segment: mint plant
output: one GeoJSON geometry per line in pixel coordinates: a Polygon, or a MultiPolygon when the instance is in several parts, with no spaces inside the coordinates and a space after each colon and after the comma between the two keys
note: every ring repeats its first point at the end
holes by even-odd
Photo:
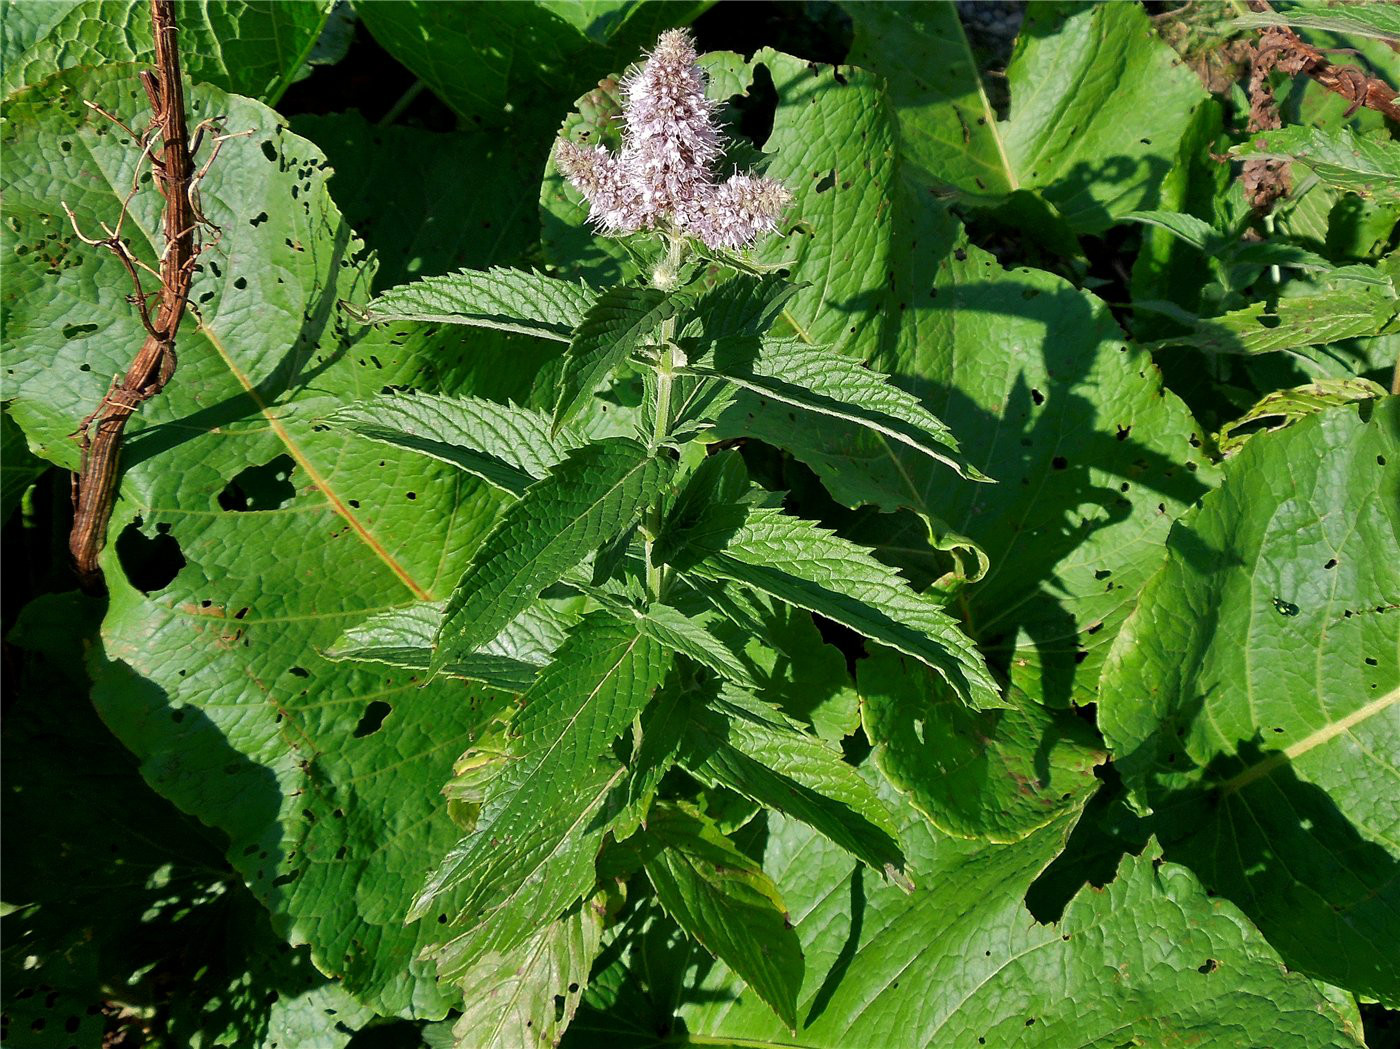
{"type": "Polygon", "coordinates": [[[740,173],[716,184],[711,170],[723,145],[687,33],[673,29],[624,85],[625,144],[620,156],[560,141],[559,166],[583,195],[598,229],[642,242],[631,249],[651,262],[649,281],[592,290],[536,273],[501,270],[428,279],[389,291],[358,312],[363,321],[398,316],[413,302],[444,323],[498,327],[567,342],[553,414],[477,400],[389,394],[344,408],[328,420],[370,438],[445,460],[513,497],[442,608],[386,613],[356,627],[335,650],[341,658],[375,659],[481,682],[520,695],[502,706],[488,740],[464,753],[448,790],[466,835],[430,876],[408,915],[440,922],[444,943],[432,952],[444,979],[468,978],[483,962],[555,936],[558,918],[616,880],[644,876],[667,915],[743,978],[789,1027],[795,1024],[803,957],[776,888],[705,811],[730,794],[801,821],[894,882],[911,886],[893,815],[838,751],[766,693],[763,668],[744,648],[757,642],[780,654],[785,642],[766,627],[787,608],[809,611],[929,666],[968,707],[1000,707],[998,685],[952,615],[858,545],[783,508],[783,495],[751,481],[740,451],[713,444],[713,428],[743,392],[812,426],[839,419],[971,476],[948,429],[912,396],[827,348],[770,332],[796,287],[779,271],[758,276],[742,251],[777,226],[792,195],[776,180],[740,173]],[[640,373],[646,392],[630,433],[603,435],[588,415],[597,390],[616,382],[625,368],[640,373]],[[736,932],[748,922],[767,928],[775,944],[736,932]],[[703,789],[677,793],[674,767],[703,789]]]}

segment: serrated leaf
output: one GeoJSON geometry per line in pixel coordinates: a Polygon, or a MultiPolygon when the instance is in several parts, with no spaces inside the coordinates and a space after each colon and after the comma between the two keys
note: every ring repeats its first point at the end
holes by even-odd
{"type": "Polygon", "coordinates": [[[1210,889],[1233,900],[1259,925],[1289,965],[1359,993],[1399,1002],[1397,867],[1393,754],[1400,750],[1400,566],[1390,555],[1400,534],[1400,398],[1323,411],[1280,432],[1256,436],[1227,464],[1224,483],[1172,529],[1166,566],[1146,588],[1105,669],[1098,717],[1118,766],[1140,805],[1150,806],[1169,855],[1192,866],[1210,889]]]}
{"type": "Polygon", "coordinates": [[[611,438],[576,449],[508,509],[480,547],[447,604],[432,666],[435,672],[449,660],[476,649],[494,637],[544,589],[633,522],[662,491],[674,471],[673,460],[649,454],[641,445],[627,438],[611,438]]]}
{"type": "Polygon", "coordinates": [[[722,339],[764,336],[789,302],[802,288],[781,277],[772,275],[759,278],[741,274],[709,290],[698,299],[691,310],[693,333],[701,342],[714,342],[722,339]]]}
{"type": "Polygon", "coordinates": [[[756,688],[758,684],[751,670],[701,622],[666,604],[655,601],[636,616],[638,629],[658,643],[710,668],[726,679],[741,686],[756,688]]]}
{"type": "Polygon", "coordinates": [[[483,956],[456,980],[463,993],[464,1009],[452,1028],[453,1046],[464,1049],[488,1045],[500,1049],[528,1049],[557,1045],[575,1012],[601,945],[603,921],[599,902],[589,900],[538,931],[530,939],[510,951],[483,956]]]}
{"type": "MultiPolygon", "coordinates": [[[[897,1030],[897,1044],[910,1047],[981,1046],[1056,1049],[1197,1042],[1208,1045],[1263,1042],[1278,1049],[1360,1049],[1362,1036],[1309,980],[1284,969],[1277,954],[1232,904],[1209,898],[1189,869],[1162,861],[1156,846],[1124,859],[1107,887],[1082,889],[1057,923],[1040,924],[1024,909],[1025,890],[1062,846],[1072,820],[1062,817],[1016,846],[981,845],[941,836],[915,815],[902,827],[921,883],[910,896],[851,866],[849,859],[797,823],[771,816],[763,862],[796,917],[808,968],[798,998],[798,1034],[790,1033],[725,970],[717,968],[669,989],[670,972],[635,974],[659,1012],[646,1018],[648,1035],[658,1022],[687,1032],[688,1044],[779,1045],[818,1049],[887,1044],[897,1030]]],[[[579,1029],[596,1032],[597,1044],[632,1045],[640,1003],[630,997],[625,1012],[578,1016],[579,1029]]]]}
{"type": "Polygon", "coordinates": [[[1341,4],[1311,0],[1297,0],[1284,10],[1268,10],[1243,14],[1229,23],[1234,28],[1255,28],[1274,25],[1287,25],[1344,34],[1352,34],[1387,40],[1400,40],[1400,12],[1392,5],[1381,3],[1351,3],[1341,4]]]}
{"type": "Polygon", "coordinates": [[[511,760],[490,787],[480,810],[475,831],[456,845],[428,879],[409,910],[410,921],[440,909],[451,937],[434,951],[441,977],[451,978],[488,952],[506,951],[519,944],[590,891],[594,880],[594,860],[608,822],[599,811],[625,771],[610,755],[610,745],[644,707],[663,678],[669,659],[662,648],[607,613],[590,613],[574,627],[550,664],[520,701],[520,709],[511,726],[511,760]]]}
{"type": "Polygon", "coordinates": [[[871,430],[882,438],[903,445],[946,465],[962,476],[982,479],[980,474],[966,465],[955,440],[945,425],[922,406],[916,398],[888,382],[886,377],[830,350],[793,341],[762,340],[752,337],[724,338],[698,352],[681,371],[685,374],[723,379],[767,399],[871,430]]]}
{"type": "Polygon", "coordinates": [[[901,152],[923,177],[954,188],[967,204],[1001,205],[1025,190],[1041,195],[1074,233],[1099,233],[1125,213],[1155,207],[1160,183],[1197,106],[1208,97],[1198,81],[1157,34],[1138,5],[1031,4],[1005,75],[1010,98],[1008,118],[999,121],[954,8],[943,4],[851,4],[856,33],[850,60],[886,76],[899,125],[901,152]]]}
{"type": "Polygon", "coordinates": [[[1217,317],[1197,318],[1187,333],[1157,341],[1153,347],[1189,346],[1212,353],[1246,355],[1285,351],[1301,353],[1309,347],[1325,345],[1347,339],[1375,336],[1393,327],[1400,312],[1400,300],[1393,287],[1346,282],[1321,293],[1280,297],[1275,304],[1257,302],[1217,317]]]}
{"type": "Polygon", "coordinates": [[[873,558],[869,551],[807,521],[770,509],[747,509],[734,505],[717,507],[702,525],[677,537],[684,545],[669,556],[678,570],[713,579],[730,579],[827,618],[925,662],[946,677],[961,699],[973,706],[1000,706],[999,691],[976,650],[947,613],[929,598],[914,592],[897,572],[873,558]]]}
{"type": "Polygon", "coordinates": [[[453,397],[411,392],[385,394],[338,409],[327,418],[327,423],[345,427],[364,437],[422,454],[453,465],[518,498],[530,484],[542,478],[585,440],[569,428],[553,432],[547,416],[532,409],[470,397],[453,397]]]}
{"type": "Polygon", "coordinates": [[[566,343],[595,300],[597,293],[579,284],[517,269],[496,268],[430,277],[387,290],[362,307],[349,307],[349,311],[361,324],[408,321],[481,327],[523,334],[566,343]]]}
{"type": "Polygon", "coordinates": [[[601,293],[574,330],[564,362],[554,414],[555,427],[568,422],[592,393],[662,321],[675,316],[681,303],[669,294],[653,288],[615,287],[601,293]]]}
{"type": "MultiPolygon", "coordinates": [[[[539,670],[549,663],[575,619],[544,602],[536,602],[517,615],[491,642],[442,666],[442,674],[479,682],[507,692],[520,693],[529,688],[539,670]]],[[[346,630],[324,654],[327,659],[377,662],[418,671],[427,671],[433,652],[433,642],[443,620],[445,602],[424,602],[378,614],[346,630]]]]}
{"type": "Polygon", "coordinates": [[[1006,843],[1018,841],[1065,814],[1080,810],[1100,785],[1093,771],[1107,757],[1093,728],[1072,711],[1053,711],[1024,699],[1015,709],[969,711],[933,672],[889,650],[878,649],[857,664],[862,718],[879,769],[940,831],[954,836],[1006,843]]]}
{"type": "Polygon", "coordinates": [[[809,735],[777,709],[735,689],[724,689],[713,700],[693,702],[680,758],[685,767],[704,782],[721,786],[804,822],[867,865],[903,883],[905,862],[895,825],[885,805],[852,767],[846,764],[836,746],[809,735]]]}
{"type": "MultiPolygon", "coordinates": [[[[254,2],[238,4],[207,4],[181,1],[174,5],[180,32],[180,60],[187,78],[234,93],[251,96],[275,105],[303,66],[333,6],[327,0],[299,3],[254,2]]],[[[5,6],[3,44],[0,48],[0,91],[7,97],[64,69],[134,61],[154,63],[154,42],[149,5],[139,0],[71,0],[65,3],[12,3],[5,6]]]]}
{"type": "Polygon", "coordinates": [[[1231,148],[1232,156],[1267,157],[1302,162],[1331,188],[1391,202],[1400,202],[1400,144],[1379,136],[1358,136],[1345,126],[1331,129],[1294,125],[1272,131],[1257,133],[1247,142],[1231,148]]]}
{"type": "Polygon", "coordinates": [[[759,865],[737,849],[713,824],[675,804],[654,807],[640,844],[643,868],[664,910],[688,934],[716,958],[728,965],[773,1011],[788,1028],[796,1027],[796,996],[803,977],[803,954],[778,890],[759,865]]]}

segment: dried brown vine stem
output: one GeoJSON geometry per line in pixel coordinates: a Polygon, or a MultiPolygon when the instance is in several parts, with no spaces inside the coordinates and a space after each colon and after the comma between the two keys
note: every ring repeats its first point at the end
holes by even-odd
{"type": "MultiPolygon", "coordinates": [[[[123,203],[117,225],[101,240],[78,235],[86,242],[108,248],[121,259],[136,289],[130,298],[140,314],[147,336],[125,375],[116,380],[93,413],[78,427],[82,454],[81,469],[73,481],[74,520],[69,543],[79,577],[87,589],[100,588],[102,577],[98,562],[115,496],[120,448],[126,423],[142,402],[160,392],[176,370],[175,337],[186,307],[198,249],[195,232],[203,220],[194,203],[194,170],[185,112],[174,0],[150,0],[155,42],[155,72],[143,71],[141,79],[152,108],[152,121],[139,137],[144,159],[149,158],[157,185],[165,200],[162,226],[165,242],[159,265],[160,288],[149,294],[143,290],[137,267],[146,268],[133,257],[120,236],[130,194],[123,203]],[[153,311],[147,299],[157,298],[153,311]]],[[[89,107],[120,124],[115,118],[93,106],[89,107]]]]}
{"type": "MultiPolygon", "coordinates": [[[[1400,122],[1400,105],[1396,104],[1397,92],[1384,81],[1354,66],[1335,65],[1329,62],[1322,51],[1305,42],[1293,30],[1283,26],[1272,26],[1262,31],[1258,49],[1276,52],[1273,64],[1286,73],[1306,75],[1324,87],[1347,98],[1351,103],[1347,116],[1364,106],[1380,112],[1390,119],[1400,122]]],[[[1272,12],[1269,0],[1249,0],[1249,7],[1256,12],[1272,12]]]]}

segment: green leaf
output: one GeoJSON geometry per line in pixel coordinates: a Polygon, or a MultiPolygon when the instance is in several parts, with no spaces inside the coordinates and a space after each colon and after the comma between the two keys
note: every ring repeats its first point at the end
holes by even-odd
{"type": "Polygon", "coordinates": [[[1106,664],[1098,715],[1118,767],[1141,805],[1150,806],[1169,855],[1192,866],[1210,889],[1233,900],[1258,924],[1289,965],[1359,993],[1396,1003],[1400,971],[1392,946],[1400,935],[1393,758],[1400,744],[1400,563],[1380,552],[1394,549],[1400,529],[1400,398],[1320,412],[1278,433],[1256,436],[1227,465],[1224,483],[1172,529],[1167,564],[1148,586],[1106,664]]]}
{"type": "Polygon", "coordinates": [[[7,522],[14,511],[18,508],[25,493],[47,466],[30,452],[23,433],[7,412],[0,412],[0,524],[7,522]]]}
{"type": "Polygon", "coordinates": [[[666,27],[688,22],[703,6],[695,3],[641,3],[621,17],[600,13],[585,26],[586,11],[561,11],[556,4],[519,3],[467,8],[421,0],[397,0],[393,3],[358,3],[355,9],[374,39],[457,112],[477,126],[538,125],[552,127],[558,118],[554,100],[571,98],[604,75],[630,61],[666,27]]]}
{"type": "Polygon", "coordinates": [[[827,618],[925,662],[944,676],[961,699],[974,706],[1000,705],[999,692],[975,648],[950,617],[933,600],[912,590],[899,573],[871,557],[869,551],[807,521],[770,509],[748,510],[734,505],[718,508],[699,526],[683,535],[684,547],[669,555],[678,570],[712,579],[730,579],[827,618]]]}
{"type": "Polygon", "coordinates": [[[1211,224],[1193,215],[1169,211],[1153,210],[1130,212],[1120,216],[1120,220],[1135,222],[1165,230],[1184,242],[1203,251],[1213,252],[1222,250],[1229,244],[1229,240],[1215,229],[1211,224]]]}
{"type": "Polygon", "coordinates": [[[608,824],[600,809],[625,772],[609,754],[610,745],[642,710],[664,675],[668,660],[663,649],[606,613],[592,613],[581,619],[522,701],[511,727],[511,760],[487,789],[474,832],[457,844],[430,876],[409,910],[410,921],[439,910],[452,937],[434,952],[442,978],[452,978],[489,952],[504,952],[522,943],[592,890],[595,858],[608,824]]]}
{"type": "Polygon", "coordinates": [[[1307,166],[1326,184],[1332,188],[1395,203],[1400,201],[1400,144],[1383,137],[1359,136],[1346,127],[1327,129],[1295,125],[1254,135],[1250,141],[1234,147],[1230,151],[1234,156],[1267,157],[1299,162],[1307,166]]]}
{"type": "MultiPolygon", "coordinates": [[[[393,327],[351,333],[336,311],[336,300],[365,301],[374,272],[328,193],[325,157],[265,106],[197,85],[186,94],[191,115],[226,114],[228,127],[256,132],[227,142],[202,183],[204,211],[224,232],[193,284],[202,323],[189,315],[180,331],[177,377],[131,419],[124,446],[121,485],[102,562],[110,595],[100,642],[90,652],[95,706],[159,793],[225,836],[228,858],[285,938],[310,944],[314,964],[379,1013],[442,1017],[455,999],[417,954],[436,931],[403,924],[407,903],[432,865],[459,836],[438,793],[496,696],[452,682],[422,687],[421,674],[326,660],[318,654],[365,617],[418,600],[444,599],[499,511],[501,497],[459,470],[324,426],[331,411],[390,385],[523,401],[542,358],[537,340],[474,329],[393,327]]],[[[126,298],[131,284],[118,258],[84,246],[54,222],[66,200],[85,231],[115,221],[138,158],[96,113],[61,99],[90,99],[130,123],[147,119],[134,65],[63,74],[8,102],[4,135],[3,303],[7,408],[39,456],[70,468],[78,461],[71,434],[128,365],[145,334],[126,298]]],[[[153,266],[161,253],[159,193],[147,189],[135,197],[126,227],[136,257],[153,266]]]]}
{"type": "MultiPolygon", "coordinates": [[[[292,3],[205,4],[182,0],[174,5],[180,33],[180,59],[185,74],[192,82],[204,82],[228,92],[251,96],[275,105],[307,60],[333,5],[326,0],[292,3]]],[[[114,63],[154,61],[154,42],[149,5],[141,0],[72,0],[64,3],[13,3],[5,7],[3,43],[0,47],[0,91],[6,98],[63,70],[114,63]]]]}
{"type": "Polygon", "coordinates": [[[478,1046],[529,1049],[557,1044],[571,1020],[588,982],[589,972],[599,952],[603,929],[600,901],[588,901],[536,932],[530,939],[510,951],[486,955],[466,970],[457,981],[463,992],[464,1011],[453,1027],[454,1045],[466,1049],[478,1046]]]}
{"type": "Polygon", "coordinates": [[[642,824],[665,775],[675,765],[689,722],[691,701],[688,695],[687,674],[679,664],[673,664],[672,671],[638,721],[638,731],[634,731],[633,748],[627,762],[627,777],[620,793],[623,798],[622,808],[611,826],[614,838],[619,841],[629,838],[642,824]]]}
{"type": "Polygon", "coordinates": [[[497,268],[430,277],[383,292],[363,307],[347,308],[362,324],[403,321],[466,325],[519,333],[566,343],[593,303],[597,294],[581,285],[522,270],[497,268]]]}
{"type": "MultiPolygon", "coordinates": [[[[480,682],[491,688],[514,693],[524,692],[533,682],[539,670],[549,663],[574,618],[543,602],[535,602],[514,618],[495,639],[456,660],[449,661],[441,668],[444,675],[480,682]]],[[[378,614],[346,630],[331,648],[324,652],[326,659],[376,662],[417,671],[426,671],[431,663],[434,639],[442,622],[445,602],[424,602],[378,614]]]]}
{"type": "MultiPolygon", "coordinates": [[[[1201,431],[1182,402],[1167,390],[1146,351],[1127,343],[1102,301],[1045,272],[1022,268],[1004,270],[948,217],[927,206],[913,186],[895,198],[901,253],[890,303],[907,303],[900,325],[871,361],[916,395],[955,432],[971,464],[999,483],[968,485],[901,448],[886,456],[852,459],[836,474],[820,471],[826,484],[866,491],[878,483],[890,495],[890,509],[902,503],[940,520],[946,535],[962,535],[985,551],[991,567],[983,578],[960,589],[956,605],[966,629],[1016,690],[1049,706],[1094,702],[1101,660],[1141,586],[1156,568],[1171,520],[1212,486],[1216,472],[1198,449],[1201,431]]],[[[845,530],[852,540],[871,546],[923,584],[947,573],[947,560],[928,547],[927,524],[907,515],[904,523],[874,516],[845,530]]],[[[827,438],[839,454],[849,445],[833,428],[827,438]]]]}
{"type": "Polygon", "coordinates": [[[1074,233],[1099,233],[1126,213],[1156,206],[1160,183],[1197,106],[1208,97],[1198,80],[1156,34],[1141,7],[1133,4],[1078,5],[1031,4],[1005,75],[1010,98],[1008,119],[998,121],[954,8],[947,4],[884,3],[849,5],[856,32],[850,60],[886,76],[899,125],[901,153],[922,177],[953,188],[971,204],[1003,204],[1019,191],[1034,191],[1051,204],[1074,233]]]}
{"type": "Polygon", "coordinates": [[[650,455],[641,445],[627,438],[610,438],[577,449],[510,507],[481,545],[448,602],[431,669],[438,670],[448,661],[483,646],[531,603],[542,589],[558,580],[602,544],[626,528],[663,491],[675,469],[672,459],[650,455]]]}
{"type": "Polygon", "coordinates": [[[1107,757],[1093,728],[1071,711],[1053,711],[1025,699],[1014,709],[969,711],[936,675],[889,650],[879,649],[857,664],[862,718],[880,771],[941,831],[954,836],[1015,843],[1067,813],[1080,810],[1099,786],[1093,770],[1107,757]]]}
{"type": "Polygon", "coordinates": [[[708,784],[724,786],[756,802],[803,821],[862,862],[903,884],[907,884],[897,830],[886,806],[852,767],[846,764],[836,746],[813,737],[773,707],[735,689],[724,689],[713,700],[693,703],[680,760],[689,771],[708,784]]]}
{"type": "Polygon", "coordinates": [[[1189,332],[1157,341],[1152,347],[1191,346],[1211,353],[1249,355],[1283,351],[1302,353],[1309,347],[1329,344],[1352,338],[1375,336],[1391,328],[1400,312],[1400,300],[1393,285],[1346,281],[1319,293],[1280,297],[1275,304],[1259,301],[1221,316],[1196,319],[1189,332]]]}
{"type": "Polygon", "coordinates": [[[1223,428],[1216,440],[1223,456],[1228,457],[1238,452],[1251,437],[1262,430],[1279,430],[1315,413],[1355,401],[1363,401],[1385,396],[1386,391],[1377,383],[1361,378],[1324,378],[1303,386],[1270,392],[1263,397],[1243,415],[1223,428]]]}
{"type": "Polygon", "coordinates": [[[714,342],[724,339],[766,335],[790,300],[802,289],[781,276],[771,275],[760,278],[741,274],[709,290],[696,301],[691,310],[693,332],[703,342],[714,342]]]}
{"type": "Polygon", "coordinates": [[[1392,5],[1381,3],[1359,3],[1339,4],[1328,2],[1319,3],[1314,0],[1296,0],[1285,9],[1246,13],[1233,20],[1230,25],[1237,28],[1254,28],[1275,25],[1284,25],[1378,38],[1384,40],[1400,40],[1400,13],[1392,5]]]}
{"type": "Polygon", "coordinates": [[[340,408],[326,419],[329,424],[342,426],[364,437],[450,463],[519,499],[531,483],[540,480],[584,442],[582,437],[567,428],[553,434],[548,416],[531,409],[471,397],[450,397],[411,391],[385,394],[340,408]]]}
{"type": "Polygon", "coordinates": [[[570,420],[594,391],[662,321],[674,316],[681,304],[674,296],[652,288],[615,287],[603,292],[592,305],[576,327],[569,344],[554,411],[554,419],[556,427],[570,420]]]}
{"type": "Polygon", "coordinates": [[[886,377],[828,349],[790,341],[759,340],[753,337],[724,338],[698,353],[680,372],[703,377],[718,377],[758,395],[761,403],[767,399],[832,419],[855,424],[945,464],[961,475],[981,479],[977,471],[968,469],[948,428],[909,394],[888,382],[886,377]]]}
{"type": "MultiPolygon", "coordinates": [[[[1266,1044],[1282,1049],[1362,1046],[1361,1036],[1310,981],[1286,970],[1273,950],[1232,904],[1210,898],[1188,869],[1161,861],[1157,847],[1122,860],[1115,879],[1102,889],[1082,889],[1057,923],[1039,924],[1024,908],[1026,889],[1063,844],[1072,820],[1064,816],[1016,846],[977,844],[941,836],[915,815],[903,827],[920,884],[911,896],[881,884],[799,824],[771,816],[763,862],[791,909],[808,964],[798,999],[798,1034],[791,1034],[724,969],[716,967],[670,992],[679,1008],[659,1010],[681,1044],[780,1045],[818,1049],[887,1044],[894,1030],[900,1046],[1103,1047],[1198,1042],[1203,1045],[1266,1044]]],[[[580,1028],[612,1034],[609,1044],[627,1044],[626,1031],[637,1024],[637,1005],[624,1012],[578,1017],[580,1028]]],[[[668,972],[649,977],[657,994],[665,994],[668,972]]]]}
{"type": "Polygon", "coordinates": [[[380,262],[372,286],[376,292],[423,277],[462,269],[482,271],[498,260],[515,258],[529,251],[538,239],[538,216],[524,188],[537,184],[541,159],[492,131],[433,132],[401,124],[372,123],[356,110],[329,114],[300,114],[290,117],[292,130],[318,144],[335,170],[332,185],[338,207],[380,262]],[[405,178],[405,158],[412,158],[413,178],[405,178]]]}
{"type": "Polygon", "coordinates": [[[756,688],[760,686],[752,671],[701,622],[667,604],[655,602],[636,614],[637,628],[658,643],[710,668],[726,679],[741,686],[756,688]]]}
{"type": "Polygon", "coordinates": [[[803,954],[778,890],[755,862],[739,850],[713,824],[681,806],[670,804],[654,807],[641,843],[643,867],[666,913],[713,956],[726,964],[766,1003],[789,1029],[796,1026],[796,998],[803,976],[803,954]]]}

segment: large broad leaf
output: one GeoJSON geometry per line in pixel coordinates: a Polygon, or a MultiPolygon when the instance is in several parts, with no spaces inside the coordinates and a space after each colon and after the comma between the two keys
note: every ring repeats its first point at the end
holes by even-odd
{"type": "MultiPolygon", "coordinates": [[[[325,161],[309,143],[285,132],[272,110],[202,87],[188,96],[192,114],[227,113],[229,127],[256,129],[254,137],[229,141],[203,183],[204,210],[224,231],[218,246],[201,258],[192,298],[203,322],[190,315],[179,336],[180,369],[164,393],[144,405],[128,429],[122,485],[103,562],[111,600],[94,660],[94,697],[107,724],[141,758],[143,774],[160,793],[228,836],[229,857],[288,939],[311,943],[316,964],[378,1010],[442,1016],[455,997],[416,956],[428,937],[403,921],[408,900],[457,835],[438,792],[493,699],[448,681],[424,689],[412,672],[328,662],[317,654],[365,616],[421,598],[445,598],[499,510],[499,498],[461,471],[324,426],[331,410],[394,384],[524,400],[542,356],[533,339],[464,330],[352,330],[338,318],[337,300],[364,301],[373,272],[327,194],[325,161]]],[[[12,413],[38,454],[71,468],[78,459],[70,435],[128,364],[143,336],[120,261],[81,245],[59,219],[65,199],[86,231],[114,221],[138,158],[80,99],[91,99],[130,122],[144,119],[133,65],[56,78],[44,98],[10,104],[4,129],[6,221],[3,227],[6,391],[12,413]]],[[[158,193],[139,193],[126,227],[138,256],[151,265],[160,254],[158,193]]]]}
{"type": "Polygon", "coordinates": [[[1232,899],[1257,922],[1289,964],[1353,991],[1400,1002],[1400,968],[1393,947],[1400,935],[1400,858],[1394,760],[1400,749],[1400,565],[1393,555],[1400,537],[1400,399],[1390,398],[1317,414],[1279,433],[1256,436],[1229,462],[1223,486],[1171,532],[1167,565],[1146,589],[1105,670],[1099,718],[1122,773],[1142,804],[1151,806],[1170,855],[1193,866],[1210,889],[1232,899]]]}
{"type": "MultiPolygon", "coordinates": [[[[231,4],[209,4],[184,1],[175,3],[182,67],[189,79],[276,104],[306,61],[333,5],[327,0],[286,3],[269,0],[231,4]]],[[[154,43],[149,4],[143,0],[79,0],[75,2],[6,4],[3,13],[0,92],[7,97],[62,70],[132,61],[154,62],[154,43]]]]}
{"type": "Polygon", "coordinates": [[[431,875],[408,913],[411,920],[439,910],[450,939],[435,953],[442,976],[453,976],[489,952],[506,951],[520,944],[592,889],[596,856],[608,823],[600,811],[608,795],[622,779],[625,769],[608,754],[610,745],[643,709],[664,675],[669,658],[661,647],[605,613],[592,613],[581,620],[523,698],[511,726],[510,760],[488,786],[473,833],[459,843],[431,875]]]}
{"type": "Polygon", "coordinates": [[[416,279],[466,268],[480,269],[528,251],[539,235],[533,204],[520,190],[538,178],[540,159],[490,131],[437,133],[398,124],[372,124],[354,110],[326,115],[298,115],[291,118],[292,130],[316,143],[336,170],[330,186],[340,210],[379,261],[372,287],[377,291],[416,279]],[[405,158],[412,158],[413,176],[405,179],[405,158]]]}
{"type": "Polygon", "coordinates": [[[881,772],[946,834],[1002,842],[1015,842],[1064,814],[1081,808],[1099,786],[1093,770],[1106,756],[1092,727],[1069,711],[1053,711],[1025,700],[1018,708],[982,711],[968,710],[939,677],[906,657],[882,648],[858,663],[862,718],[881,772]]]}
{"type": "Polygon", "coordinates": [[[578,448],[511,506],[482,544],[447,603],[433,668],[489,642],[545,588],[558,580],[593,551],[623,531],[660,494],[674,471],[673,460],[649,454],[640,444],[627,438],[613,438],[578,448]]]}
{"type": "Polygon", "coordinates": [[[850,60],[886,75],[899,120],[901,152],[930,179],[952,187],[970,202],[1000,204],[1019,190],[1034,191],[1051,204],[1073,232],[1099,233],[1125,212],[1155,206],[1159,183],[1171,165],[1195,107],[1208,96],[1196,78],[1156,34],[1139,4],[1078,5],[1040,4],[1029,6],[1006,76],[1011,108],[1007,120],[996,119],[952,3],[851,4],[857,34],[850,60]]]}
{"type": "Polygon", "coordinates": [[[681,806],[669,805],[655,808],[640,843],[642,866],[665,912],[711,954],[725,963],[791,1028],[795,1023],[795,1003],[803,972],[802,950],[778,890],[759,865],[740,850],[710,822],[681,806]]]}
{"type": "Polygon", "coordinates": [[[1122,861],[1116,879],[1102,890],[1086,888],[1070,903],[1059,923],[1038,924],[1022,903],[1028,885],[1062,846],[1072,820],[1063,817],[1015,846],[975,844],[941,836],[915,815],[903,828],[920,884],[912,895],[884,886],[806,828],[777,816],[770,817],[762,861],[790,907],[807,958],[795,1033],[788,1031],[722,967],[698,967],[698,978],[682,976],[689,958],[653,959],[653,967],[632,972],[640,994],[606,996],[627,1005],[613,1012],[581,1011],[575,1023],[576,1046],[639,1045],[664,1023],[678,1045],[775,1045],[826,1049],[893,1044],[912,1047],[979,1046],[1072,1049],[1199,1042],[1204,1045],[1253,1044],[1258,1038],[1279,1049],[1359,1048],[1361,1037],[1311,982],[1282,968],[1278,956],[1232,904],[1209,898],[1187,868],[1161,862],[1157,848],[1122,861]]]}
{"type": "Polygon", "coordinates": [[[897,572],[873,558],[869,551],[811,523],[776,510],[722,506],[696,526],[671,540],[676,545],[658,546],[682,571],[706,578],[734,580],[790,604],[812,611],[916,658],[940,672],[964,701],[974,706],[999,705],[998,689],[977,652],[951,616],[930,598],[914,592],[897,572]]]}
{"type": "Polygon", "coordinates": [[[588,11],[586,6],[528,2],[466,6],[414,0],[397,0],[393,3],[359,3],[355,9],[376,40],[461,115],[488,128],[533,121],[542,127],[554,127],[562,113],[551,106],[568,99],[610,71],[632,60],[640,49],[653,43],[660,30],[690,21],[704,4],[644,2],[621,9],[588,11]]]}
{"type": "Polygon", "coordinates": [[[372,1014],[340,985],[317,972],[305,948],[289,951],[257,900],[233,879],[216,833],[177,811],[142,782],[134,759],[115,741],[85,700],[89,685],[81,649],[95,640],[102,615],[101,601],[69,593],[45,595],[27,605],[7,638],[11,658],[6,677],[11,699],[3,726],[5,911],[3,919],[4,1043],[44,1049],[100,1044],[104,1034],[141,1029],[180,1045],[236,1045],[268,1049],[309,1043],[339,1049],[372,1014]],[[120,987],[124,1001],[160,1002],[156,1020],[108,1016],[113,987],[120,987]],[[203,963],[193,971],[186,961],[192,937],[201,945],[203,963]]]}

